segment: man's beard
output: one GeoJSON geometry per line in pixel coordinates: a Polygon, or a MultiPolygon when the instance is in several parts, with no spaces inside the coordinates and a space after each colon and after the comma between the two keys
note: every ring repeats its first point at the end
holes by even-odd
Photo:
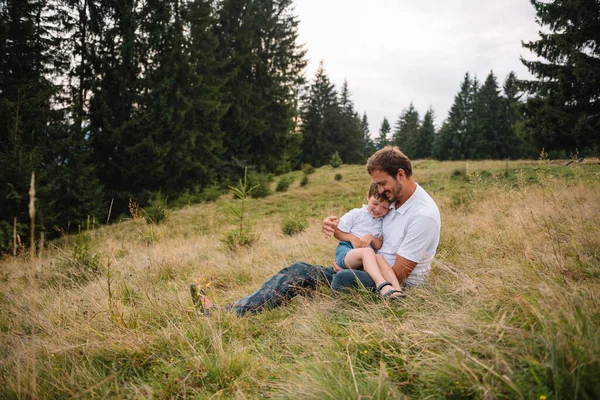
{"type": "Polygon", "coordinates": [[[391,195],[391,198],[386,195],[386,197],[389,201],[391,205],[392,204],[396,202],[398,198],[398,195],[395,193],[391,191],[387,192],[391,195]]]}

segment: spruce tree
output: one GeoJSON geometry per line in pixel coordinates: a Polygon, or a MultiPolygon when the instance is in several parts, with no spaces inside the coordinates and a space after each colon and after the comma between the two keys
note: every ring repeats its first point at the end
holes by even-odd
{"type": "Polygon", "coordinates": [[[220,124],[221,119],[227,110],[227,106],[224,102],[224,95],[222,91],[227,78],[218,74],[225,63],[219,56],[218,48],[219,42],[214,30],[216,20],[211,0],[194,0],[187,5],[186,19],[189,30],[189,38],[188,45],[190,68],[189,95],[190,107],[185,116],[185,130],[189,133],[190,147],[192,154],[190,163],[182,174],[182,179],[190,183],[196,184],[203,188],[215,182],[218,169],[221,165],[221,158],[224,152],[223,143],[223,134],[220,124]]]}
{"type": "Polygon", "coordinates": [[[507,76],[503,85],[503,98],[504,102],[503,109],[503,124],[506,129],[506,133],[503,145],[506,149],[506,157],[515,159],[520,157],[526,153],[525,144],[517,134],[517,130],[522,121],[521,111],[521,103],[520,101],[521,95],[516,74],[512,70],[507,76]]]}
{"type": "Polygon", "coordinates": [[[160,191],[165,195],[175,195],[189,184],[184,178],[193,164],[192,139],[184,124],[185,117],[190,108],[189,90],[190,84],[190,62],[186,50],[187,42],[184,36],[184,22],[182,18],[183,11],[179,0],[168,1],[148,1],[146,12],[148,16],[142,23],[143,32],[147,38],[148,50],[152,61],[146,68],[143,82],[144,94],[140,100],[143,112],[139,117],[140,132],[135,135],[139,138],[135,143],[130,143],[125,152],[131,164],[126,176],[129,182],[135,183],[132,188],[135,192],[148,191],[160,191]]]}
{"type": "Polygon", "coordinates": [[[598,44],[600,28],[600,2],[587,0],[556,0],[552,1],[530,0],[536,11],[536,20],[546,31],[540,31],[538,40],[521,43],[524,47],[535,53],[541,60],[521,60],[536,79],[523,81],[524,86],[530,96],[527,102],[525,130],[534,145],[547,151],[562,150],[569,152],[598,153],[600,148],[600,48],[598,44]]]}
{"type": "Polygon", "coordinates": [[[436,132],[434,123],[435,119],[435,115],[433,109],[429,108],[425,114],[422,122],[417,133],[415,144],[413,159],[420,159],[432,157],[433,148],[433,144],[436,132]]]}
{"type": "Polygon", "coordinates": [[[369,123],[366,112],[364,112],[361,121],[361,129],[363,133],[363,156],[367,159],[376,151],[374,142],[370,135],[369,123]]]}
{"type": "Polygon", "coordinates": [[[318,167],[327,164],[331,156],[338,148],[341,135],[340,128],[340,117],[341,113],[338,96],[334,86],[330,81],[322,61],[315,74],[315,78],[308,91],[303,97],[301,113],[302,126],[301,124],[302,141],[301,146],[303,162],[318,167]]]}
{"type": "Polygon", "coordinates": [[[508,127],[504,118],[504,103],[500,96],[497,80],[492,70],[488,75],[484,83],[474,97],[472,120],[475,121],[477,132],[471,135],[474,151],[469,158],[484,159],[502,159],[508,157],[508,150],[505,145],[505,138],[508,134],[508,127]]]}
{"type": "Polygon", "coordinates": [[[349,164],[360,164],[364,163],[366,159],[363,154],[363,143],[364,133],[361,126],[361,121],[354,109],[354,105],[351,96],[347,80],[344,80],[340,94],[340,126],[339,131],[340,137],[333,140],[338,143],[336,151],[341,155],[344,163],[349,164]]]}
{"type": "Polygon", "coordinates": [[[244,0],[223,0],[220,5],[217,29],[220,42],[221,58],[229,60],[223,72],[229,79],[224,87],[225,99],[229,106],[221,125],[224,132],[225,158],[231,160],[230,165],[235,166],[237,159],[242,165],[251,164],[265,170],[272,171],[276,169],[292,140],[299,87],[304,81],[302,73],[305,63],[304,57],[305,51],[297,42],[298,21],[292,10],[291,0],[252,1],[244,0]]]}
{"type": "Polygon", "coordinates": [[[403,110],[397,120],[391,142],[392,145],[397,146],[410,158],[414,158],[417,151],[418,140],[418,136],[420,125],[419,115],[412,102],[411,102],[408,108],[403,110]]]}
{"type": "Polygon", "coordinates": [[[444,122],[434,142],[434,157],[441,160],[461,160],[469,158],[474,158],[473,147],[476,141],[475,136],[478,130],[475,122],[473,118],[473,106],[474,98],[478,90],[478,83],[476,79],[472,80],[467,72],[460,87],[460,91],[455,95],[454,102],[449,111],[447,119],[444,122]]]}
{"type": "Polygon", "coordinates": [[[388,121],[386,117],[384,117],[379,130],[379,135],[377,139],[376,138],[376,143],[377,149],[380,149],[386,146],[391,144],[390,136],[391,130],[391,126],[388,121]]]}
{"type": "Polygon", "coordinates": [[[437,159],[442,161],[450,159],[451,154],[453,131],[447,118],[443,123],[439,130],[436,134],[434,139],[432,153],[433,158],[437,159]]]}
{"type": "Polygon", "coordinates": [[[55,27],[51,20],[52,14],[46,10],[48,4],[44,1],[16,0],[18,1],[0,1],[0,183],[0,221],[10,221],[0,224],[0,248],[6,249],[8,241],[12,241],[12,223],[16,217],[20,234],[26,243],[28,236],[22,234],[29,224],[29,217],[27,213],[28,193],[32,171],[36,171],[39,188],[37,220],[43,222],[38,226],[44,230],[45,220],[49,219],[48,199],[44,194],[51,171],[44,167],[44,158],[48,158],[48,129],[61,122],[61,113],[54,108],[52,103],[59,89],[49,77],[56,74],[55,66],[56,56],[52,50],[56,48],[54,41],[56,36],[55,27]]]}
{"type": "Polygon", "coordinates": [[[142,204],[146,199],[136,197],[146,185],[152,183],[156,161],[162,159],[162,150],[158,144],[152,143],[145,134],[140,116],[143,110],[139,106],[142,94],[146,92],[140,78],[141,66],[149,63],[149,52],[147,47],[136,34],[140,29],[141,21],[145,20],[147,8],[138,9],[135,2],[131,0],[116,2],[101,0],[90,14],[90,28],[96,41],[93,52],[89,54],[91,67],[94,75],[94,83],[90,92],[89,119],[90,140],[93,150],[93,161],[99,181],[103,185],[106,199],[114,199],[112,212],[116,215],[126,212],[129,198],[134,197],[142,204]]]}

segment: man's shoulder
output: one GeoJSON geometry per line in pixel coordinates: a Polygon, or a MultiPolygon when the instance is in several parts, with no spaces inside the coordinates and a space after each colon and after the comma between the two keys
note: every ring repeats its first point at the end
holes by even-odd
{"type": "Polygon", "coordinates": [[[419,185],[415,191],[414,195],[416,195],[414,207],[414,214],[419,215],[434,217],[440,217],[439,209],[436,203],[432,197],[419,185]]]}

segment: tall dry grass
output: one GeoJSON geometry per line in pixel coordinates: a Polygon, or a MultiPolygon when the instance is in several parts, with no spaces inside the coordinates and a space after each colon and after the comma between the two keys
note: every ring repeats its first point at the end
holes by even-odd
{"type": "Polygon", "coordinates": [[[569,168],[529,162],[511,162],[508,177],[505,162],[447,163],[417,161],[415,176],[439,203],[443,220],[442,238],[428,286],[412,290],[402,304],[389,304],[361,291],[333,297],[326,288],[293,300],[286,306],[243,319],[221,311],[204,318],[191,307],[188,290],[191,281],[210,282],[209,295],[221,305],[249,293],[280,268],[299,260],[324,265],[331,264],[336,242],[322,240],[319,223],[326,214],[339,214],[362,203],[369,180],[363,167],[319,168],[304,188],[296,180],[287,192],[278,192],[266,198],[248,200],[251,222],[261,238],[251,248],[229,251],[219,240],[233,226],[224,206],[233,199],[227,195],[215,202],[171,211],[167,221],[155,226],[139,218],[87,232],[85,240],[70,238],[48,247],[38,276],[39,290],[33,290],[27,278],[27,259],[2,258],[0,309],[0,398],[28,398],[32,376],[26,361],[35,358],[38,395],[47,398],[288,398],[292,399],[387,398],[600,398],[600,335],[598,330],[600,318],[600,170],[597,166],[573,165],[569,168]],[[282,234],[281,223],[286,216],[299,213],[309,219],[309,229],[292,237],[282,234]],[[85,252],[73,250],[76,245],[88,247],[85,252]],[[344,175],[342,181],[335,181],[336,172],[344,175]],[[32,319],[30,310],[33,306],[38,310],[32,319]]]}

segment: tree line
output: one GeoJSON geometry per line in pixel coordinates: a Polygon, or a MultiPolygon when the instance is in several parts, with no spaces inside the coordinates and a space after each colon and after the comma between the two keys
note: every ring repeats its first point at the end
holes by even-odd
{"type": "Polygon", "coordinates": [[[328,163],[336,153],[344,163],[363,163],[376,149],[387,144],[397,145],[412,158],[462,159],[534,157],[542,147],[551,152],[597,154],[599,147],[600,54],[597,46],[600,6],[597,2],[557,0],[551,2],[531,0],[539,20],[551,33],[541,33],[539,40],[522,44],[546,61],[522,60],[537,79],[523,82],[510,73],[501,90],[493,73],[481,84],[467,72],[443,125],[436,129],[434,111],[430,108],[421,119],[413,104],[401,112],[393,128],[385,118],[377,138],[370,137],[367,115],[355,109],[347,80],[337,90],[321,65],[309,83],[304,75],[306,48],[298,42],[298,22],[291,0],[0,0],[0,251],[7,251],[15,225],[20,236],[29,229],[27,207],[31,171],[36,171],[37,224],[49,234],[72,229],[92,215],[105,222],[111,209],[113,217],[126,212],[130,198],[143,205],[158,197],[174,199],[190,191],[200,195],[212,187],[236,182],[247,166],[258,173],[285,173],[306,163],[317,167],[328,163]]]}
{"type": "Polygon", "coordinates": [[[499,89],[496,77],[492,70],[482,85],[467,72],[445,120],[439,130],[434,127],[435,115],[433,108],[429,108],[421,120],[418,112],[412,103],[401,112],[393,128],[385,117],[382,122],[376,142],[378,148],[387,145],[399,146],[411,159],[432,158],[440,160],[491,159],[514,159],[535,156],[535,151],[527,145],[526,140],[518,134],[523,118],[519,109],[522,105],[517,87],[518,83],[516,76],[513,72],[509,73],[504,83],[502,93],[499,89]]]}
{"type": "Polygon", "coordinates": [[[31,172],[36,171],[38,227],[50,234],[76,229],[91,214],[103,222],[111,211],[113,217],[126,212],[130,198],[143,206],[158,197],[174,199],[190,190],[199,194],[216,184],[223,187],[238,180],[246,166],[259,173],[284,173],[309,163],[320,167],[332,157],[332,142],[346,163],[364,162],[371,151],[356,150],[364,136],[347,87],[334,99],[327,112],[335,117],[335,140],[318,141],[308,147],[310,133],[305,125],[299,132],[300,113],[311,121],[304,70],[306,49],[298,41],[298,20],[293,11],[292,0],[122,0],[0,0],[0,249],[6,250],[15,228],[21,237],[28,228],[28,194],[31,172]]]}
{"type": "Polygon", "coordinates": [[[393,129],[386,117],[381,124],[376,141],[378,147],[389,144],[398,145],[411,158],[431,157],[442,160],[529,158],[538,156],[542,150],[557,158],[576,156],[598,156],[600,152],[600,39],[600,2],[583,0],[554,0],[550,1],[530,0],[536,11],[537,21],[544,29],[537,40],[522,42],[522,46],[537,55],[537,60],[520,59],[534,78],[527,80],[518,80],[514,72],[509,73],[501,89],[492,70],[482,84],[467,72],[446,118],[438,130],[432,127],[433,110],[429,109],[421,121],[413,104],[401,112],[393,129]]]}

